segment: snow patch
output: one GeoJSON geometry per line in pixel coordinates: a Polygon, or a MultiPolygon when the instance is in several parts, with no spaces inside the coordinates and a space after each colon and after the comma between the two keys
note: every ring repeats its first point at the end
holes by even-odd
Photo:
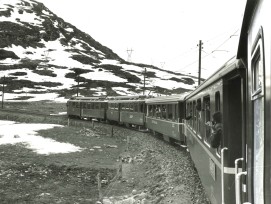
{"type": "Polygon", "coordinates": [[[37,131],[42,130],[48,129],[56,127],[63,127],[62,125],[50,124],[32,124],[18,123],[11,121],[0,120],[0,145],[12,144],[14,145],[20,143],[26,144],[26,148],[28,148],[39,154],[43,154],[47,155],[51,154],[66,153],[82,151],[80,147],[67,143],[61,143],[49,138],[44,138],[38,135],[37,131]]]}

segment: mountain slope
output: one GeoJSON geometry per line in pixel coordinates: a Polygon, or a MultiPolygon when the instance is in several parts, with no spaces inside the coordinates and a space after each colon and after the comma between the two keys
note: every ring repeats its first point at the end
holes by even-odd
{"type": "Polygon", "coordinates": [[[122,59],[110,49],[97,42],[89,35],[81,31],[74,26],[66,22],[53,13],[41,3],[33,0],[0,0],[0,76],[1,77],[0,84],[5,83],[5,98],[19,100],[36,100],[38,95],[45,97],[44,99],[68,98],[78,93],[85,96],[98,95],[109,95],[142,94],[144,73],[145,74],[147,94],[165,94],[180,93],[192,89],[195,84],[194,79],[189,76],[178,74],[148,65],[127,62],[122,59]],[[146,67],[146,72],[143,72],[146,67]]]}

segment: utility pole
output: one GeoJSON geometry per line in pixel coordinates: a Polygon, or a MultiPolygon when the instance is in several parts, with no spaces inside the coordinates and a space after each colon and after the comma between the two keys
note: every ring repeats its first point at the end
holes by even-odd
{"type": "Polygon", "coordinates": [[[143,91],[143,95],[145,95],[145,88],[146,74],[146,68],[144,68],[144,73],[143,71],[144,79],[144,84],[143,91]]]}
{"type": "Polygon", "coordinates": [[[127,61],[130,62],[131,62],[131,57],[133,50],[131,47],[130,51],[128,48],[127,51],[128,56],[127,61]]]}
{"type": "Polygon", "coordinates": [[[4,102],[4,91],[5,93],[4,87],[5,79],[5,75],[3,79],[2,93],[2,108],[3,110],[4,102]]]}
{"type": "Polygon", "coordinates": [[[198,45],[199,47],[199,62],[198,77],[198,85],[200,85],[201,81],[201,56],[202,44],[203,44],[201,40],[200,40],[198,45]]]}
{"type": "Polygon", "coordinates": [[[77,75],[77,98],[79,94],[79,75],[77,75]]]}

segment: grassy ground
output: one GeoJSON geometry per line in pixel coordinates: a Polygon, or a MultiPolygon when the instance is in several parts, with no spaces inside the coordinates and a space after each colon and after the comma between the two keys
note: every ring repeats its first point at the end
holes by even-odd
{"type": "MultiPolygon", "coordinates": [[[[108,181],[108,184],[102,184],[101,192],[104,199],[123,200],[135,198],[145,203],[200,204],[209,204],[192,161],[188,152],[179,148],[175,148],[163,141],[151,136],[150,134],[110,125],[103,123],[95,123],[93,127],[90,121],[70,120],[70,126],[67,126],[67,116],[54,117],[24,114],[20,113],[11,113],[0,110],[0,120],[7,119],[30,123],[56,123],[64,125],[53,129],[39,131],[39,135],[61,142],[67,142],[80,147],[84,150],[74,153],[43,155],[37,154],[26,148],[24,144],[10,145],[0,145],[0,203],[21,203],[29,204],[44,203],[48,204],[55,203],[71,203],[90,204],[95,203],[99,198],[97,174],[101,174],[101,180],[108,181]],[[124,161],[121,166],[123,171],[119,172],[119,158],[124,161]],[[102,147],[97,150],[97,146],[102,147]],[[132,162],[128,162],[131,158],[132,162]]],[[[10,108],[29,110],[40,113],[51,113],[55,114],[66,110],[65,104],[58,104],[43,102],[36,102],[32,103],[6,103],[4,111],[10,108]]]]}
{"type": "Polygon", "coordinates": [[[7,109],[13,108],[17,109],[26,110],[32,111],[38,113],[57,114],[60,112],[66,112],[66,104],[64,103],[54,103],[47,101],[29,102],[10,102],[6,101],[5,100],[3,108],[9,110],[7,109]]]}
{"type": "MultiPolygon", "coordinates": [[[[71,153],[44,155],[38,154],[26,148],[25,144],[7,145],[1,145],[0,154],[0,203],[82,203],[95,203],[99,195],[97,185],[97,175],[99,172],[102,180],[111,180],[117,173],[119,155],[125,148],[126,143],[124,134],[119,134],[116,131],[114,138],[107,134],[107,129],[111,127],[108,125],[102,128],[85,128],[74,126],[70,126],[56,127],[52,129],[39,131],[39,135],[44,137],[53,139],[59,142],[67,142],[83,148],[83,151],[71,153]],[[99,150],[94,146],[100,146],[99,150]]],[[[22,103],[20,108],[27,108],[33,110],[57,112],[66,104],[55,104],[57,105],[43,103],[39,104],[22,103]]],[[[9,114],[0,111],[0,119],[4,119],[8,116],[10,118],[14,118],[18,121],[23,121],[27,120],[29,123],[37,121],[43,121],[37,116],[28,116],[17,114],[9,114]]],[[[8,106],[18,107],[19,103],[14,103],[8,106]]],[[[103,184],[102,188],[108,187],[103,184]]]]}

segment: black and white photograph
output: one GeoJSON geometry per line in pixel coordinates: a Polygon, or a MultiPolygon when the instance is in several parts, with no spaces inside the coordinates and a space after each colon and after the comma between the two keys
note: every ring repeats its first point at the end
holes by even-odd
{"type": "Polygon", "coordinates": [[[271,2],[266,0],[67,0],[0,0],[0,204],[196,204],[271,204],[271,35],[271,2]]]}

